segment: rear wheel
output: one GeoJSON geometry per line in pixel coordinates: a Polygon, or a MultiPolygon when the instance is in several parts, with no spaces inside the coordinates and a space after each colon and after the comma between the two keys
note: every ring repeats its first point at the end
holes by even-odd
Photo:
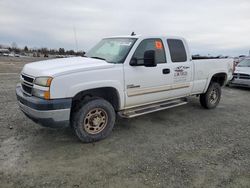
{"type": "Polygon", "coordinates": [[[92,142],[93,142],[106,138],[111,132],[113,128],[115,121],[116,114],[115,113],[113,106],[107,101],[103,99],[94,99],[82,104],[78,111],[73,115],[72,125],[75,132],[78,138],[82,141],[87,143],[92,142]]]}
{"type": "Polygon", "coordinates": [[[212,82],[209,87],[206,93],[200,95],[200,103],[204,108],[208,109],[212,109],[216,107],[219,103],[221,98],[221,87],[218,83],[214,82],[212,82]]]}

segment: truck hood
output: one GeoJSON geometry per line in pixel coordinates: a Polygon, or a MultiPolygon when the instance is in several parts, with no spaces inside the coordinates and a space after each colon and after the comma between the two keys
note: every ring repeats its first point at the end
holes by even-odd
{"type": "Polygon", "coordinates": [[[105,69],[110,68],[114,66],[114,64],[107,63],[106,61],[97,59],[82,57],[75,57],[71,58],[65,58],[48,60],[35,62],[26,64],[21,72],[34,77],[43,76],[51,76],[53,77],[65,74],[74,73],[78,72],[95,70],[100,69],[105,69]]]}
{"type": "Polygon", "coordinates": [[[234,74],[235,73],[241,73],[246,74],[250,74],[250,67],[236,67],[234,74]]]}

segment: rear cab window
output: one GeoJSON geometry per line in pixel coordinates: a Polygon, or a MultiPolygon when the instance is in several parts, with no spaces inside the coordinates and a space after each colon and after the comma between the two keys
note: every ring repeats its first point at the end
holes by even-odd
{"type": "Polygon", "coordinates": [[[187,54],[183,41],[179,39],[167,39],[167,43],[169,48],[170,54],[171,59],[173,63],[184,62],[188,61],[187,60],[187,54]]]}

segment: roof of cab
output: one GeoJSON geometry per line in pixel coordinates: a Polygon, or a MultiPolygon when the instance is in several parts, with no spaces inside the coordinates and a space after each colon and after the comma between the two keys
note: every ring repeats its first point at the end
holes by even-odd
{"type": "Polygon", "coordinates": [[[160,35],[162,36],[158,35],[132,35],[134,36],[130,35],[123,35],[121,36],[116,36],[104,37],[107,38],[136,38],[134,39],[143,38],[167,38],[180,39],[184,39],[183,37],[175,36],[166,36],[160,35]]]}
{"type": "Polygon", "coordinates": [[[107,38],[138,38],[142,35],[132,35],[134,36],[130,35],[123,35],[121,36],[114,36],[104,37],[107,38]]]}

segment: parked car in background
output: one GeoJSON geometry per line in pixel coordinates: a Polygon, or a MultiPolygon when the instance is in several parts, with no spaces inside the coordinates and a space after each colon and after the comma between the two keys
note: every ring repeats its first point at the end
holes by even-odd
{"type": "Polygon", "coordinates": [[[15,57],[21,57],[21,55],[19,54],[14,54],[15,57]]]}
{"type": "MultiPolygon", "coordinates": [[[[5,48],[0,48],[0,56],[6,56],[6,54],[9,54],[10,52],[9,49],[5,49],[5,48]]],[[[7,55],[8,56],[8,55],[7,55]]]]}
{"type": "Polygon", "coordinates": [[[233,74],[233,78],[231,82],[230,81],[230,85],[234,86],[249,87],[250,87],[250,57],[248,57],[241,61],[235,68],[235,70],[233,74]]]}
{"type": "Polygon", "coordinates": [[[239,57],[234,57],[234,65],[236,66],[239,62],[239,57]]]}
{"type": "Polygon", "coordinates": [[[9,57],[9,53],[3,53],[3,56],[7,57],[8,55],[9,57]]]}
{"type": "Polygon", "coordinates": [[[33,57],[40,57],[40,53],[36,52],[34,52],[33,55],[33,57]]]}
{"type": "Polygon", "coordinates": [[[9,55],[9,57],[15,57],[15,54],[11,52],[9,55]]]}

